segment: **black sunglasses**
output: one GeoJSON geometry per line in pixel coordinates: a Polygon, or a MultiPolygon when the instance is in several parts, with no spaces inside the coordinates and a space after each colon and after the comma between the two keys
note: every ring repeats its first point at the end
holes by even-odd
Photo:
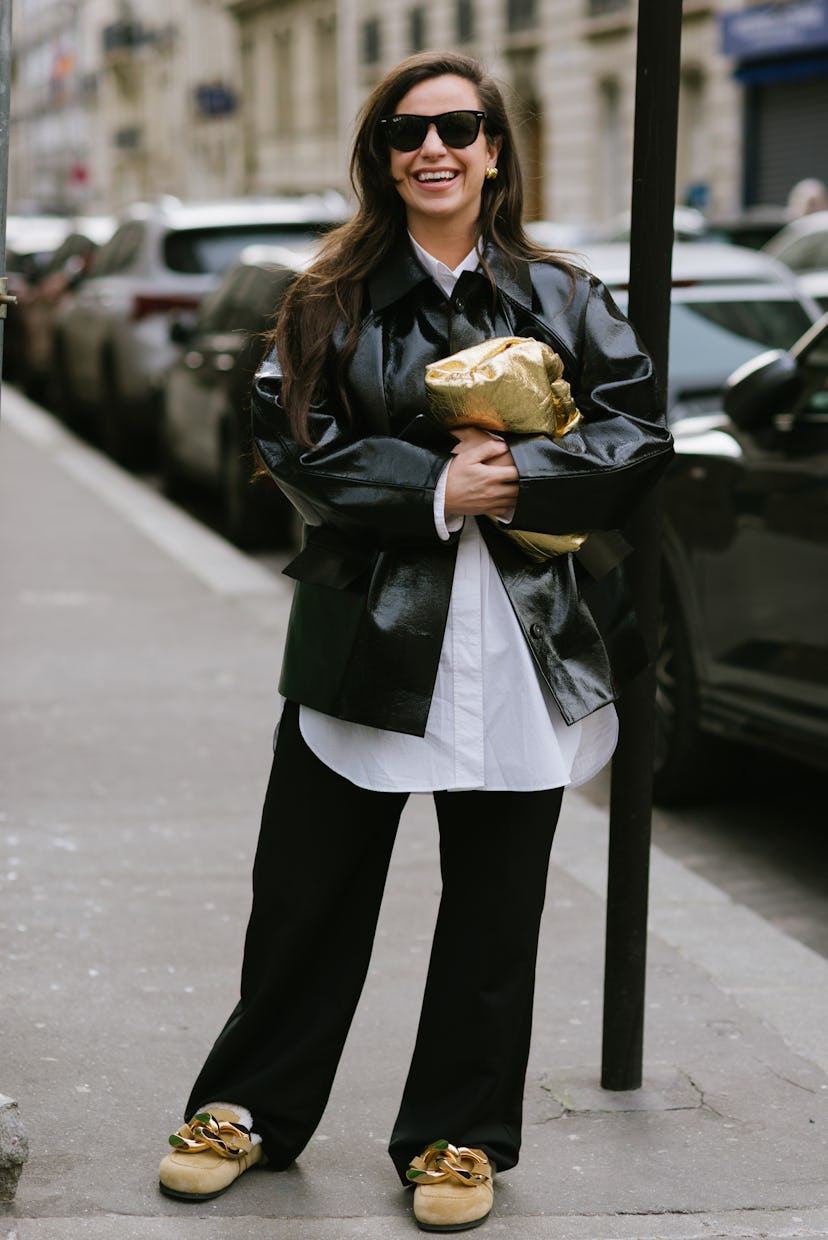
{"type": "Polygon", "coordinates": [[[411,152],[423,145],[430,126],[434,124],[441,140],[446,146],[457,149],[468,147],[476,141],[485,112],[470,110],[456,110],[433,116],[425,116],[413,114],[400,114],[383,117],[381,121],[389,145],[399,152],[411,152]]]}

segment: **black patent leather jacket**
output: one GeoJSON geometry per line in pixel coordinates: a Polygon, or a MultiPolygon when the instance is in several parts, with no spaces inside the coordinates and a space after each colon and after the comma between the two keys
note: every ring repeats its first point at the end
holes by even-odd
{"type": "MultiPolygon", "coordinates": [[[[498,335],[532,336],[548,343],[560,354],[583,422],[557,441],[545,436],[506,436],[520,476],[514,528],[552,533],[617,530],[670,461],[673,440],[657,415],[651,362],[602,283],[576,270],[574,289],[567,274],[549,263],[515,264],[491,245],[484,252],[498,291],[481,272],[463,272],[448,300],[405,245],[367,281],[365,318],[346,380],[352,424],[332,396],[314,405],[309,422],[315,448],[302,448],[292,439],[280,399],[280,369],[274,353],[262,362],[253,389],[253,437],[267,468],[307,523],[305,547],[285,572],[297,579],[279,686],[283,696],[345,720],[422,736],[425,730],[450,600],[458,534],[441,542],[433,518],[434,490],[455,441],[428,418],[424,381],[426,365],[457,350],[498,335]]],[[[596,584],[572,554],[533,563],[486,518],[477,518],[528,645],[567,722],[575,722],[616,697],[622,684],[646,661],[618,567],[596,584]]],[[[600,534],[585,545],[600,546],[600,534]]]]}

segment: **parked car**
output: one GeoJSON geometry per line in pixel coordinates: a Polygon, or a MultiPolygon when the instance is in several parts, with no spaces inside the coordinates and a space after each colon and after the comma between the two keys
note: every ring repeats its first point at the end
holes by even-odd
{"type": "Polygon", "coordinates": [[[114,220],[103,220],[83,232],[76,228],[67,235],[27,288],[20,302],[19,313],[22,336],[21,359],[22,380],[28,395],[54,405],[58,396],[53,365],[55,321],[67,299],[87,272],[94,255],[100,244],[108,239],[114,229],[114,220]]]}
{"type": "Polygon", "coordinates": [[[13,215],[8,216],[6,223],[6,242],[4,271],[8,278],[8,293],[17,299],[17,304],[9,307],[4,326],[3,351],[3,379],[19,382],[24,374],[25,337],[22,318],[23,308],[30,290],[53,254],[64,238],[70,226],[69,221],[63,217],[51,215],[13,215]]]}
{"type": "MultiPolygon", "coordinates": [[[[581,224],[563,224],[548,220],[539,220],[526,223],[526,232],[537,244],[554,249],[568,250],[577,252],[584,248],[588,251],[594,246],[615,243],[628,243],[630,237],[631,215],[627,209],[601,222],[581,224]]],[[[678,206],[674,210],[674,233],[676,241],[695,241],[704,238],[706,229],[704,214],[694,208],[678,206]]]]}
{"type": "Polygon", "coordinates": [[[726,383],[722,412],[674,422],[679,455],[665,487],[667,520],[665,552],[664,619],[660,671],[663,746],[660,776],[662,799],[684,799],[702,790],[717,736],[738,739],[828,771],[828,640],[826,626],[828,567],[828,318],[827,314],[788,349],[766,352],[739,367],[726,383]]]}
{"type": "Polygon", "coordinates": [[[297,245],[311,242],[321,232],[348,217],[348,207],[340,195],[332,193],[270,199],[184,204],[171,200],[132,206],[110,240],[95,255],[89,273],[55,323],[54,363],[65,414],[90,421],[106,450],[124,463],[137,463],[155,454],[162,379],[175,358],[176,346],[167,333],[170,311],[194,310],[247,245],[258,243],[297,245]]]}
{"type": "Polygon", "coordinates": [[[2,379],[16,384],[23,374],[23,362],[24,338],[19,308],[27,294],[29,285],[21,266],[20,259],[12,251],[6,251],[4,272],[7,278],[7,294],[17,301],[8,306],[3,328],[2,379]]]}
{"type": "Polygon", "coordinates": [[[760,249],[785,226],[790,217],[788,209],[782,206],[755,204],[729,213],[705,214],[706,231],[705,235],[708,240],[722,241],[755,249],[760,249]]]}
{"type": "Polygon", "coordinates": [[[186,483],[197,483],[220,496],[223,527],[228,538],[244,547],[288,542],[293,528],[292,508],[269,477],[251,483],[253,468],[250,426],[250,387],[265,347],[264,335],[289,286],[310,256],[278,247],[254,246],[246,248],[215,290],[204,299],[194,322],[173,319],[170,330],[181,351],[168,373],[163,391],[159,433],[162,480],[168,494],[175,496],[186,483]]]}
{"type": "MultiPolygon", "coordinates": [[[[828,643],[825,623],[828,570],[828,361],[826,320],[822,320],[819,349],[813,342],[818,306],[801,294],[788,270],[760,253],[740,247],[696,243],[674,247],[668,413],[677,453],[664,479],[660,646],[657,664],[655,797],[663,805],[702,796],[712,776],[714,738],[745,741],[828,768],[828,643]],[[752,366],[771,347],[798,373],[807,365],[809,374],[801,390],[792,380],[788,393],[776,390],[755,417],[733,416],[726,394],[739,367],[752,366]]],[[[625,305],[628,251],[615,246],[588,251],[589,266],[608,282],[621,306],[625,305]]]]}
{"type": "Polygon", "coordinates": [[[828,309],[828,211],[818,211],[800,217],[790,222],[772,237],[763,248],[765,252],[785,264],[796,276],[803,290],[817,301],[823,309],[828,309]]]}

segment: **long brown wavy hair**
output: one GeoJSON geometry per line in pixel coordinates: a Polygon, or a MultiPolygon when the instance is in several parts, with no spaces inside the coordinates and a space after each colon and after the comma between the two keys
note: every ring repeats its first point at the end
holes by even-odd
{"type": "Polygon", "coordinates": [[[312,266],[295,281],[283,304],[267,343],[275,345],[283,374],[282,399],[295,440],[309,447],[308,408],[321,389],[335,327],[344,322],[346,334],[343,347],[338,352],[334,381],[347,408],[342,376],[356,346],[363,311],[364,287],[366,279],[397,246],[406,243],[406,208],[391,177],[388,146],[379,121],[393,112],[401,99],[417,84],[432,78],[453,74],[474,84],[485,116],[484,131],[489,142],[499,138],[498,179],[484,182],[479,220],[479,235],[516,260],[551,261],[568,270],[568,264],[558,255],[534,245],[522,228],[523,182],[511,127],[501,90],[476,59],[450,52],[426,52],[407,58],[390,71],[375,88],[361,110],[350,162],[350,178],[358,205],[350,220],[328,235],[312,266]]]}

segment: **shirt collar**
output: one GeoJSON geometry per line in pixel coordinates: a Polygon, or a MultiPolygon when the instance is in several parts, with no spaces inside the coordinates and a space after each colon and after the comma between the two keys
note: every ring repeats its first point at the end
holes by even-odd
{"type": "MultiPolygon", "coordinates": [[[[412,244],[398,244],[367,280],[372,311],[381,311],[433,277],[416,254],[412,244]]],[[[532,290],[529,262],[522,260],[511,260],[489,240],[479,247],[499,289],[526,308],[532,308],[532,290]]],[[[473,266],[477,267],[478,251],[473,249],[460,266],[474,258],[473,266]]],[[[477,278],[486,278],[480,272],[477,278]]],[[[428,256],[432,263],[438,261],[428,256]]]]}
{"type": "Polygon", "coordinates": [[[474,246],[456,268],[450,269],[447,265],[424,249],[409,231],[408,235],[416,257],[425,269],[432,277],[443,291],[450,295],[454,285],[464,270],[474,271],[479,266],[480,256],[478,245],[474,246]]]}

